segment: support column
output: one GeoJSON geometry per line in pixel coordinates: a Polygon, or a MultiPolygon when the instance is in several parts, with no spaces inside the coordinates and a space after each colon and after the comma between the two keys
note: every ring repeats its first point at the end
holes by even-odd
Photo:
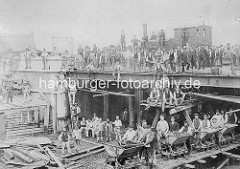
{"type": "Polygon", "coordinates": [[[129,109],[128,107],[129,111],[129,125],[134,125],[134,108],[133,101],[133,97],[128,97],[128,103],[129,109]]]}
{"type": "Polygon", "coordinates": [[[103,102],[104,102],[103,105],[104,105],[103,112],[103,118],[104,122],[108,117],[109,119],[109,95],[104,95],[103,98],[104,99],[103,102]]]}
{"type": "Polygon", "coordinates": [[[142,89],[135,89],[134,94],[135,92],[135,108],[134,109],[136,110],[137,116],[137,120],[139,123],[142,119],[140,112],[141,110],[140,105],[140,101],[143,100],[143,93],[142,89]]]}
{"type": "Polygon", "coordinates": [[[57,105],[58,107],[57,100],[57,95],[58,94],[54,93],[54,104],[52,112],[52,114],[53,118],[52,116],[53,122],[53,130],[54,134],[57,134],[57,105]]]}

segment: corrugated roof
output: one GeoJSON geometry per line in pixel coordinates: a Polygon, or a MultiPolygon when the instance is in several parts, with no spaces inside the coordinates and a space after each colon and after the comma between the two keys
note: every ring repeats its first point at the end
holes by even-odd
{"type": "Polygon", "coordinates": [[[33,107],[48,105],[47,104],[44,100],[39,99],[35,97],[32,97],[32,100],[28,102],[25,102],[22,97],[16,96],[14,96],[12,102],[6,103],[7,102],[2,99],[4,98],[0,98],[0,111],[11,110],[17,109],[21,109],[33,107]]]}
{"type": "Polygon", "coordinates": [[[6,50],[12,49],[14,51],[21,51],[26,49],[27,48],[36,48],[34,39],[33,34],[23,34],[19,35],[0,35],[0,51],[2,52],[6,52],[6,50]]]}

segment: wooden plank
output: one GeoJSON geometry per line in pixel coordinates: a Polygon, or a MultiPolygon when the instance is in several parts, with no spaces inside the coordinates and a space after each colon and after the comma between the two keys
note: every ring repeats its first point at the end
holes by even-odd
{"type": "Polygon", "coordinates": [[[88,154],[83,154],[75,157],[72,159],[70,159],[75,161],[79,160],[83,158],[85,158],[94,154],[97,154],[101,152],[105,151],[105,148],[103,148],[101,149],[87,153],[88,154]]]}
{"type": "Polygon", "coordinates": [[[63,167],[64,169],[64,165],[63,164],[55,155],[48,147],[45,147],[45,148],[48,153],[54,160],[58,165],[59,167],[63,167]]]}
{"type": "Polygon", "coordinates": [[[223,161],[223,163],[216,169],[221,169],[222,168],[229,162],[229,158],[227,158],[227,159],[223,161]]]}
{"type": "Polygon", "coordinates": [[[199,159],[201,160],[196,161],[203,164],[206,163],[206,160],[205,160],[199,159]]]}
{"type": "Polygon", "coordinates": [[[188,168],[193,169],[195,168],[195,165],[187,164],[183,165],[188,168]]]}
{"type": "Polygon", "coordinates": [[[90,153],[88,152],[93,151],[100,148],[104,148],[104,146],[102,145],[96,145],[98,146],[91,147],[87,149],[80,151],[76,154],[72,155],[64,156],[64,158],[72,158],[72,157],[86,153],[90,153]]]}
{"type": "Polygon", "coordinates": [[[82,91],[95,93],[104,94],[113,95],[120,96],[131,97],[135,97],[135,95],[133,94],[123,93],[113,92],[101,90],[97,90],[83,89],[79,89],[81,88],[77,89],[82,91]]]}
{"type": "Polygon", "coordinates": [[[33,162],[33,160],[26,156],[21,153],[17,152],[18,151],[11,150],[11,151],[15,158],[16,157],[20,159],[20,160],[24,162],[31,163],[33,162]]]}
{"type": "Polygon", "coordinates": [[[240,155],[238,155],[226,152],[222,152],[222,154],[232,158],[240,159],[240,155]]]}

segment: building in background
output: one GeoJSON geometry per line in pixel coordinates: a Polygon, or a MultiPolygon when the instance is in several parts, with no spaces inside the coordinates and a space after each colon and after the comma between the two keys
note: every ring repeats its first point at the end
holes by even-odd
{"type": "Polygon", "coordinates": [[[208,46],[212,45],[212,28],[203,24],[203,25],[195,27],[190,27],[176,28],[174,29],[174,33],[175,45],[178,46],[185,46],[187,42],[188,43],[191,45],[195,46],[202,45],[208,46]]]}

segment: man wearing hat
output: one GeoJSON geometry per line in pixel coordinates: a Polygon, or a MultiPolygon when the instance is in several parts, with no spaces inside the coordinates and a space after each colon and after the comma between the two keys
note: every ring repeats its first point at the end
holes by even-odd
{"type": "Polygon", "coordinates": [[[117,60],[117,61],[114,67],[114,71],[113,74],[114,80],[120,80],[121,79],[120,72],[120,71],[122,67],[120,64],[120,60],[117,60]]]}
{"type": "Polygon", "coordinates": [[[47,49],[43,49],[43,51],[41,55],[43,66],[43,70],[46,69],[48,69],[48,63],[47,65],[48,57],[48,52],[45,50],[47,49]]]}
{"type": "Polygon", "coordinates": [[[131,143],[135,143],[136,133],[137,132],[133,129],[133,125],[129,125],[129,127],[127,131],[124,135],[122,139],[122,143],[131,144],[131,143]]]}
{"type": "Polygon", "coordinates": [[[142,140],[142,141],[144,144],[146,162],[149,167],[150,165],[150,168],[153,168],[154,166],[154,161],[156,160],[155,157],[156,159],[155,152],[156,154],[156,149],[158,149],[157,133],[155,127],[151,126],[150,127],[149,125],[147,130],[148,130],[144,136],[142,140]]]}
{"type": "Polygon", "coordinates": [[[26,66],[25,69],[32,69],[31,64],[31,53],[28,48],[27,48],[24,53],[25,63],[26,66]]]}

